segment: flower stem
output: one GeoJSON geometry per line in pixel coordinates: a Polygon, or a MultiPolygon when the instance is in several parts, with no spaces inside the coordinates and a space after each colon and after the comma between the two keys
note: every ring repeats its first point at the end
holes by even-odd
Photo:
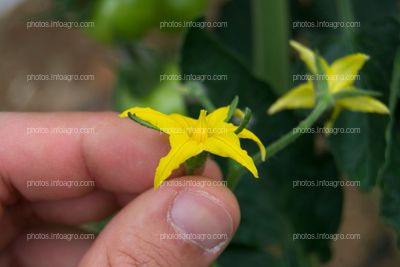
{"type": "Polygon", "coordinates": [[[207,96],[205,87],[204,86],[204,85],[198,82],[189,82],[187,85],[189,95],[190,95],[197,99],[200,104],[209,112],[213,111],[215,108],[214,104],[212,102],[208,96],[207,96]]]}
{"type": "MultiPolygon", "coordinates": [[[[318,119],[330,106],[330,101],[320,101],[317,105],[309,115],[309,116],[299,123],[297,127],[292,130],[284,135],[276,141],[271,144],[266,148],[267,152],[267,159],[272,157],[294,141],[304,133],[304,129],[310,128],[318,119]]],[[[228,179],[228,187],[233,191],[234,191],[239,181],[239,179],[244,169],[239,165],[234,163],[229,166],[228,179]]],[[[262,162],[260,152],[259,152],[253,156],[254,162],[257,165],[262,162]]]]}
{"type": "Polygon", "coordinates": [[[288,45],[289,33],[288,10],[288,0],[282,0],[274,1],[268,0],[251,0],[253,20],[253,49],[254,53],[253,58],[254,71],[259,78],[270,83],[275,93],[280,94],[286,91],[289,86],[289,77],[290,73],[289,58],[289,49],[288,45]]]}
{"type": "MultiPolygon", "coordinates": [[[[291,143],[295,141],[299,136],[301,136],[304,131],[301,131],[311,127],[325,111],[329,106],[326,102],[320,102],[313,110],[307,118],[300,122],[298,126],[267,147],[268,155],[267,153],[267,158],[271,157],[291,143]]],[[[261,159],[260,154],[256,159],[256,164],[260,163],[261,159]]]]}
{"type": "MultiPolygon", "coordinates": [[[[339,16],[339,19],[344,22],[353,22],[356,20],[355,19],[352,6],[352,2],[348,0],[338,0],[337,3],[338,12],[339,16]]],[[[353,48],[353,44],[352,42],[355,31],[356,31],[355,28],[348,27],[344,27],[346,28],[343,28],[343,34],[345,38],[346,44],[351,50],[353,48]]]]}

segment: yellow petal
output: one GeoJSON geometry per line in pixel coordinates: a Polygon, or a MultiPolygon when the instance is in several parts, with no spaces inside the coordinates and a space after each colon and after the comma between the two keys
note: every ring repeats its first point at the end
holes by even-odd
{"type": "Polygon", "coordinates": [[[264,161],[266,156],[266,150],[260,139],[253,133],[250,131],[246,129],[243,129],[238,135],[239,138],[249,139],[252,140],[257,143],[257,144],[259,148],[261,153],[261,157],[262,161],[264,161]]]}
{"type": "MultiPolygon", "coordinates": [[[[315,74],[317,73],[317,69],[315,64],[316,60],[316,56],[314,52],[308,48],[299,43],[295,41],[291,40],[290,45],[299,53],[300,57],[312,73],[315,74]]],[[[329,66],[325,59],[321,57],[319,57],[323,68],[327,73],[329,69],[329,66]]]]}
{"type": "Polygon", "coordinates": [[[331,82],[330,91],[332,94],[342,89],[345,89],[352,85],[357,76],[356,76],[364,64],[369,58],[369,56],[361,53],[356,53],[358,54],[353,54],[339,59],[333,62],[330,68],[331,72],[330,75],[333,75],[331,82]]]}
{"type": "Polygon", "coordinates": [[[200,143],[194,141],[190,139],[187,135],[181,134],[170,135],[170,141],[171,149],[167,155],[161,159],[158,166],[156,170],[154,185],[155,188],[158,188],[162,183],[165,180],[171,175],[172,171],[176,169],[183,163],[188,159],[199,154],[203,151],[200,143]]]}
{"type": "Polygon", "coordinates": [[[194,131],[190,133],[191,138],[196,141],[201,143],[205,141],[207,139],[209,132],[211,129],[207,127],[206,115],[207,111],[203,109],[200,112],[200,114],[195,126],[193,130],[195,130],[194,131]]]}
{"type": "Polygon", "coordinates": [[[268,114],[273,114],[280,111],[284,109],[310,108],[312,108],[315,104],[315,97],[312,82],[306,82],[294,88],[278,99],[268,110],[268,114]]]}
{"type": "Polygon", "coordinates": [[[291,40],[290,43],[291,46],[300,54],[300,58],[304,61],[307,66],[311,71],[312,73],[316,73],[315,59],[315,55],[313,51],[299,43],[295,41],[291,40]]]}
{"type": "Polygon", "coordinates": [[[228,115],[229,110],[229,106],[225,106],[217,109],[213,111],[208,115],[207,115],[206,119],[208,127],[212,128],[216,126],[218,124],[222,122],[224,122],[228,115]]]}
{"type": "Polygon", "coordinates": [[[207,139],[204,145],[204,150],[205,150],[213,154],[218,155],[223,157],[227,157],[231,158],[248,169],[257,179],[258,177],[258,172],[254,163],[253,159],[248,155],[246,151],[241,148],[239,139],[237,135],[233,133],[228,133],[226,134],[215,135],[207,139]]]}
{"type": "Polygon", "coordinates": [[[175,114],[170,114],[169,117],[181,124],[184,128],[193,128],[196,124],[197,122],[198,121],[192,118],[188,117],[179,114],[173,113],[175,114]]]}
{"type": "Polygon", "coordinates": [[[129,112],[130,113],[145,121],[150,123],[158,128],[162,131],[168,134],[172,132],[184,132],[184,125],[180,124],[177,120],[170,116],[149,108],[134,107],[126,110],[119,115],[121,117],[127,117],[129,112]]]}
{"type": "Polygon", "coordinates": [[[381,102],[380,101],[368,96],[361,96],[359,97],[353,97],[345,98],[337,100],[336,104],[344,108],[351,110],[351,111],[366,112],[374,113],[387,114],[389,113],[389,110],[386,105],[381,102]]]}

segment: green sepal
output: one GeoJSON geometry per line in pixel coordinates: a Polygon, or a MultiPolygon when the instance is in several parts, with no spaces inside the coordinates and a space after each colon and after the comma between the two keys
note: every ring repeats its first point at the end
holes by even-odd
{"type": "Polygon", "coordinates": [[[250,108],[246,107],[245,111],[244,112],[244,117],[241,122],[239,126],[235,131],[235,134],[239,134],[245,128],[246,128],[251,118],[252,114],[252,112],[250,108]]]}
{"type": "Polygon", "coordinates": [[[365,90],[357,88],[349,88],[336,93],[333,95],[335,100],[335,101],[339,99],[346,98],[357,97],[361,96],[365,96],[378,97],[382,95],[380,92],[368,90],[365,90]]]}
{"type": "Polygon", "coordinates": [[[157,127],[141,119],[133,114],[129,112],[128,113],[128,117],[134,121],[140,124],[141,125],[154,130],[162,132],[161,131],[158,127],[157,127]]]}
{"type": "MultiPolygon", "coordinates": [[[[326,79],[314,79],[313,83],[314,83],[316,99],[316,102],[330,102],[333,106],[334,100],[330,93],[329,92],[329,87],[328,80],[326,79]]],[[[321,58],[317,50],[315,52],[315,53],[316,75],[323,76],[327,75],[324,70],[321,63],[321,58]]]]}
{"type": "Polygon", "coordinates": [[[235,111],[237,107],[239,99],[240,98],[236,95],[230,105],[229,108],[228,114],[225,120],[225,122],[228,122],[231,118],[235,111]]]}
{"type": "Polygon", "coordinates": [[[200,172],[204,169],[204,166],[209,154],[208,152],[203,151],[203,152],[185,161],[184,166],[185,164],[186,175],[192,175],[196,174],[200,172]]]}

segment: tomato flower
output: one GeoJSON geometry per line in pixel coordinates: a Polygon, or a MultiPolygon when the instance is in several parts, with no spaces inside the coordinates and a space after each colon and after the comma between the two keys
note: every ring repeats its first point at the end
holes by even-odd
{"type": "MultiPolygon", "coordinates": [[[[333,113],[328,125],[331,126],[343,108],[358,112],[368,112],[384,114],[390,113],[385,104],[368,95],[356,95],[363,91],[354,87],[354,83],[360,70],[364,64],[369,58],[369,56],[361,53],[351,54],[335,61],[330,66],[324,58],[319,57],[323,71],[325,72],[325,77],[321,77],[327,80],[329,94],[337,97],[340,93],[344,97],[336,98],[333,113]]],[[[267,110],[270,115],[285,109],[313,108],[316,104],[316,95],[313,81],[309,79],[308,81],[303,83],[292,89],[280,98],[267,110]]],[[[317,75],[316,59],[317,55],[311,50],[297,42],[291,40],[290,45],[297,51],[309,70],[313,75],[317,75]]]]}
{"type": "Polygon", "coordinates": [[[229,105],[215,110],[209,114],[204,110],[200,111],[199,119],[195,119],[178,114],[173,114],[167,115],[150,108],[142,108],[136,107],[128,109],[121,113],[119,117],[126,117],[132,115],[154,126],[163,132],[169,135],[169,140],[171,149],[167,155],[161,159],[156,170],[154,184],[155,188],[159,187],[163,181],[167,179],[173,171],[186,161],[191,158],[198,155],[204,151],[217,155],[231,158],[249,170],[254,176],[258,178],[258,172],[253,160],[246,151],[241,148],[239,138],[251,139],[257,143],[261,152],[262,159],[265,160],[266,152],[265,147],[257,136],[249,130],[244,129],[238,134],[234,132],[238,127],[226,121],[229,111],[229,105]]]}

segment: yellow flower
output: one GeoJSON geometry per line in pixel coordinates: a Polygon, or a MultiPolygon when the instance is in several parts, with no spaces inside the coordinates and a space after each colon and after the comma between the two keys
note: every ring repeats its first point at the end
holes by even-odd
{"type": "Polygon", "coordinates": [[[150,108],[131,108],[121,113],[119,117],[127,117],[129,113],[133,114],[140,119],[153,125],[168,135],[171,149],[167,155],[161,159],[156,170],[154,184],[155,188],[159,187],[163,181],[169,177],[173,170],[177,168],[188,159],[197,155],[204,151],[217,155],[231,158],[245,167],[256,177],[258,177],[258,173],[252,158],[241,148],[239,138],[251,139],[256,142],[261,152],[262,158],[264,161],[266,153],[265,148],[257,136],[249,130],[245,129],[238,134],[234,132],[237,128],[234,124],[225,122],[230,108],[227,106],[215,110],[208,115],[205,110],[201,110],[198,120],[177,114],[166,115],[150,108]]]}
{"type": "MultiPolygon", "coordinates": [[[[338,93],[349,92],[355,91],[354,83],[358,73],[364,64],[370,57],[360,53],[350,55],[346,56],[335,61],[330,66],[323,57],[319,57],[323,71],[324,70],[328,84],[328,90],[330,94],[334,95],[338,93]]],[[[311,79],[292,89],[280,98],[269,108],[268,113],[272,114],[285,109],[311,108],[315,106],[316,101],[314,85],[311,79]]],[[[349,96],[336,100],[329,126],[331,126],[333,122],[339,114],[342,108],[348,109],[352,111],[377,113],[386,114],[390,112],[385,104],[369,96],[349,96]]],[[[300,58],[304,61],[311,73],[317,75],[316,57],[315,53],[306,47],[295,41],[291,41],[290,45],[300,54],[300,58]]]]}

